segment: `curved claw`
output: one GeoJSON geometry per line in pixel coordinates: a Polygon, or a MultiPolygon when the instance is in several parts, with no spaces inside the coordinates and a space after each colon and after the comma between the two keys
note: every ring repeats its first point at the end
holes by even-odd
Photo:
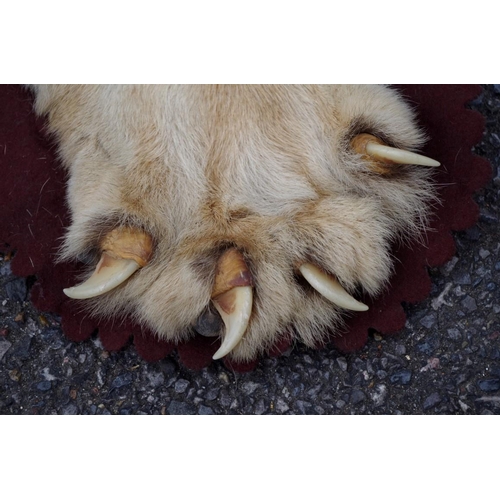
{"type": "Polygon", "coordinates": [[[377,142],[369,142],[366,146],[366,154],[378,160],[404,165],[415,165],[433,167],[439,167],[440,163],[428,157],[408,151],[376,143],[377,142]]]}
{"type": "Polygon", "coordinates": [[[364,304],[356,300],[349,294],[347,292],[334,277],[328,275],[312,264],[306,263],[299,267],[300,272],[310,285],[324,297],[338,306],[348,310],[359,311],[366,311],[370,308],[364,304]]]}
{"type": "Polygon", "coordinates": [[[225,325],[226,331],[222,344],[212,359],[219,359],[228,354],[235,348],[244,336],[251,315],[253,302],[252,276],[241,253],[234,247],[224,252],[219,259],[211,298],[225,325]]]}
{"type": "Polygon", "coordinates": [[[248,286],[234,288],[220,295],[212,300],[222,319],[226,327],[226,332],[222,344],[213,357],[214,360],[220,359],[230,353],[238,344],[241,340],[247,328],[252,310],[253,298],[253,292],[252,287],[248,286]]]}
{"type": "Polygon", "coordinates": [[[383,175],[390,175],[395,172],[394,165],[415,165],[431,167],[439,167],[440,163],[432,159],[422,155],[408,151],[388,146],[378,138],[370,134],[363,133],[356,136],[351,140],[351,145],[357,153],[364,156],[369,161],[369,165],[372,170],[383,175]]]}
{"type": "Polygon", "coordinates": [[[63,290],[66,295],[75,299],[85,299],[95,297],[110,291],[127,280],[136,271],[147,264],[152,256],[152,237],[142,230],[132,227],[123,226],[116,228],[105,235],[100,244],[102,255],[92,276],[82,284],[63,290]]]}
{"type": "Polygon", "coordinates": [[[140,267],[136,260],[116,258],[104,252],[94,272],[87,281],[76,286],[62,290],[69,297],[75,299],[85,299],[95,297],[105,293],[116,287],[128,279],[140,267]]]}

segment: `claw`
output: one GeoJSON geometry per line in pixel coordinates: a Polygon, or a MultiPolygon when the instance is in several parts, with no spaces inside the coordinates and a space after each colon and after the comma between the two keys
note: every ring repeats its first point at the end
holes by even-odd
{"type": "Polygon", "coordinates": [[[221,346],[212,358],[219,359],[228,354],[236,347],[243,337],[248,325],[252,310],[253,300],[252,278],[241,253],[234,249],[229,249],[219,259],[212,296],[212,300],[226,327],[226,332],[221,346]]]}
{"type": "Polygon", "coordinates": [[[386,175],[392,171],[390,166],[394,164],[403,165],[415,165],[433,167],[439,167],[440,163],[432,159],[422,155],[408,151],[388,146],[379,139],[372,135],[368,134],[358,134],[352,141],[352,147],[360,154],[368,156],[374,162],[372,166],[375,171],[386,175]]]}
{"type": "Polygon", "coordinates": [[[323,296],[338,306],[348,310],[359,311],[366,311],[370,308],[364,304],[356,300],[349,294],[347,292],[334,277],[328,275],[312,264],[307,263],[302,265],[299,269],[301,273],[311,286],[323,296]]]}
{"type": "Polygon", "coordinates": [[[107,253],[103,253],[101,258],[92,276],[85,282],[76,286],[62,290],[69,297],[75,299],[85,299],[95,297],[105,293],[111,290],[127,280],[140,267],[134,260],[128,259],[118,259],[111,256],[107,253]]]}
{"type": "Polygon", "coordinates": [[[382,161],[387,161],[399,164],[412,165],[416,165],[434,167],[439,167],[440,163],[428,157],[415,153],[371,142],[366,145],[366,153],[371,156],[382,161]]]}
{"type": "Polygon", "coordinates": [[[252,287],[247,286],[234,288],[212,300],[226,327],[226,331],[224,339],[220,347],[213,357],[214,360],[220,359],[230,353],[239,343],[242,339],[248,325],[252,309],[253,299],[253,292],[252,287]]]}
{"type": "Polygon", "coordinates": [[[110,291],[124,282],[136,271],[147,264],[152,254],[152,238],[142,230],[126,227],[120,227],[109,232],[101,242],[102,256],[92,276],[82,284],[63,290],[66,295],[75,299],[85,299],[95,297],[110,291]]]}

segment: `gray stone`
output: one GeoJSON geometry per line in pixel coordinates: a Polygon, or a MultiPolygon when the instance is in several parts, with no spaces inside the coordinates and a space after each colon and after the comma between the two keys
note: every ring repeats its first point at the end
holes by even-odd
{"type": "Polygon", "coordinates": [[[164,384],[165,380],[165,377],[162,372],[154,372],[150,373],[147,373],[147,377],[151,386],[154,387],[158,387],[164,384]]]}
{"type": "Polygon", "coordinates": [[[454,281],[458,284],[461,285],[470,285],[472,282],[471,277],[469,273],[461,273],[457,275],[454,281]]]}
{"type": "Polygon", "coordinates": [[[23,278],[17,278],[13,279],[6,283],[5,288],[6,293],[10,300],[21,303],[25,301],[27,295],[27,291],[26,280],[23,278]]]}
{"type": "Polygon", "coordinates": [[[300,414],[309,414],[312,407],[312,404],[308,402],[302,400],[298,400],[294,405],[300,414]]]}
{"type": "Polygon", "coordinates": [[[398,356],[402,356],[406,354],[406,348],[404,344],[397,344],[395,347],[395,351],[398,356]]]}
{"type": "Polygon", "coordinates": [[[491,140],[490,142],[495,146],[500,146],[500,138],[496,133],[492,133],[491,136],[491,140]]]}
{"type": "Polygon", "coordinates": [[[429,355],[432,353],[433,349],[433,347],[431,343],[429,342],[424,342],[422,343],[417,345],[416,347],[418,351],[423,353],[427,355],[429,355]]]}
{"type": "Polygon", "coordinates": [[[10,261],[7,262],[3,261],[3,263],[0,259],[0,276],[11,276],[12,274],[11,268],[10,261]]]}
{"type": "Polygon", "coordinates": [[[390,381],[394,384],[408,385],[410,383],[412,376],[412,372],[408,370],[405,370],[397,372],[390,376],[390,381]]]}
{"type": "Polygon", "coordinates": [[[78,410],[76,405],[72,403],[64,407],[63,406],[62,413],[64,415],[76,415],[78,414],[78,410]]]}
{"type": "Polygon", "coordinates": [[[494,214],[484,209],[482,209],[480,215],[480,221],[483,222],[490,224],[494,224],[498,223],[498,217],[494,214]]]}
{"type": "Polygon", "coordinates": [[[303,358],[303,362],[304,362],[308,364],[312,364],[313,362],[312,358],[308,355],[304,355],[303,358]]]}
{"type": "Polygon", "coordinates": [[[486,250],[481,248],[479,251],[479,254],[482,259],[484,259],[491,255],[490,251],[486,250]]]}
{"type": "Polygon", "coordinates": [[[493,392],[500,391],[500,378],[492,378],[490,379],[485,379],[478,382],[478,385],[481,390],[485,392],[493,392]]]}
{"type": "Polygon", "coordinates": [[[209,389],[205,396],[206,400],[208,401],[212,401],[216,399],[217,399],[220,390],[218,387],[214,387],[214,388],[209,389]]]}
{"type": "Polygon", "coordinates": [[[283,413],[287,412],[289,410],[289,406],[283,399],[279,398],[278,398],[277,402],[276,400],[275,408],[278,412],[283,413]]]}
{"type": "Polygon", "coordinates": [[[420,324],[425,327],[425,328],[430,329],[436,324],[437,318],[436,313],[432,313],[425,316],[425,317],[420,320],[420,324]]]}
{"type": "Polygon", "coordinates": [[[375,371],[373,367],[373,363],[369,360],[368,359],[366,364],[367,368],[366,372],[372,376],[375,374],[375,371]]]}
{"type": "Polygon", "coordinates": [[[174,386],[174,389],[176,393],[184,393],[189,385],[189,381],[188,381],[184,379],[181,379],[177,380],[174,386]]]}
{"type": "Polygon", "coordinates": [[[470,296],[467,296],[467,297],[463,299],[461,303],[464,308],[469,312],[473,312],[477,310],[477,306],[476,302],[474,298],[470,296]]]}
{"type": "Polygon", "coordinates": [[[168,413],[171,415],[190,415],[194,414],[194,412],[192,408],[188,403],[175,401],[171,401],[167,409],[168,413]]]}
{"type": "Polygon", "coordinates": [[[313,387],[306,391],[307,396],[311,399],[315,399],[320,391],[321,391],[323,387],[321,384],[317,384],[317,385],[313,387]]]}
{"type": "Polygon", "coordinates": [[[462,339],[462,335],[460,331],[457,329],[456,328],[452,328],[447,330],[447,337],[452,340],[458,341],[462,339]]]}
{"type": "Polygon", "coordinates": [[[266,410],[266,406],[264,400],[262,399],[256,403],[254,411],[254,414],[258,415],[262,415],[266,410]]]}
{"type": "Polygon", "coordinates": [[[111,385],[111,389],[116,389],[125,386],[129,385],[132,381],[133,378],[131,373],[126,373],[117,377],[112,381],[111,385]]]}
{"type": "Polygon", "coordinates": [[[365,369],[366,365],[365,361],[359,358],[355,358],[352,364],[352,366],[356,372],[361,372],[365,369]]]}
{"type": "Polygon", "coordinates": [[[0,362],[4,356],[10,348],[12,345],[12,343],[6,340],[0,340],[0,362]]]}
{"type": "Polygon", "coordinates": [[[52,384],[50,381],[46,380],[45,380],[40,382],[36,385],[37,389],[43,392],[50,390],[52,386],[52,384]]]}
{"type": "Polygon", "coordinates": [[[253,382],[246,382],[241,386],[242,388],[242,392],[247,395],[249,395],[253,393],[259,386],[260,385],[253,382]]]}
{"type": "Polygon", "coordinates": [[[440,395],[437,393],[432,393],[431,395],[426,398],[423,404],[423,406],[424,410],[428,410],[433,408],[438,404],[440,403],[442,399],[440,395]]]}
{"type": "Polygon", "coordinates": [[[219,403],[224,407],[228,407],[230,406],[233,399],[225,390],[221,391],[219,398],[219,403]]]}
{"type": "Polygon", "coordinates": [[[458,257],[454,256],[449,262],[444,265],[441,272],[446,276],[448,276],[454,268],[459,260],[458,257]]]}
{"type": "Polygon", "coordinates": [[[343,357],[338,357],[336,360],[338,365],[343,372],[347,371],[347,365],[348,367],[347,360],[343,357]]]}
{"type": "Polygon", "coordinates": [[[314,409],[318,415],[324,415],[326,413],[324,408],[320,406],[316,405],[314,408],[314,409]]]}
{"type": "Polygon", "coordinates": [[[350,403],[354,405],[358,404],[366,399],[366,396],[363,391],[359,390],[353,390],[351,394],[350,399],[350,403]]]}
{"type": "Polygon", "coordinates": [[[376,408],[377,407],[381,406],[385,403],[387,395],[387,389],[386,385],[382,384],[380,384],[376,386],[370,394],[370,396],[376,408]]]}
{"type": "Polygon", "coordinates": [[[200,405],[198,409],[198,414],[201,415],[214,415],[213,409],[207,406],[201,405],[200,405]]]}

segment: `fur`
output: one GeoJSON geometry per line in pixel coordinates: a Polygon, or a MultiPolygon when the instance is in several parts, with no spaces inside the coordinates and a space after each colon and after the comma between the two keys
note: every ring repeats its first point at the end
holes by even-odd
{"type": "Polygon", "coordinates": [[[380,293],[391,273],[390,246],[397,239],[414,237],[425,228],[429,203],[435,198],[428,167],[402,166],[394,176],[377,175],[350,146],[351,138],[361,132],[374,134],[392,146],[415,151],[425,142],[410,108],[391,87],[355,85],[294,86],[213,85],[147,86],[112,85],[106,86],[34,86],[37,113],[47,115],[49,127],[58,140],[61,158],[68,171],[68,204],[73,218],[60,254],[63,259],[87,259],[90,273],[99,257],[99,243],[104,233],[123,223],[145,229],[154,239],[154,259],[124,284],[101,297],[87,301],[95,314],[105,317],[130,314],[165,339],[178,342],[194,335],[192,326],[209,304],[217,257],[231,245],[242,251],[254,278],[254,308],[246,336],[230,356],[237,360],[249,360],[269,349],[281,333],[288,330],[310,347],[321,341],[327,328],[340,324],[343,313],[296,276],[297,265],[309,261],[336,276],[349,292],[380,293]]]}

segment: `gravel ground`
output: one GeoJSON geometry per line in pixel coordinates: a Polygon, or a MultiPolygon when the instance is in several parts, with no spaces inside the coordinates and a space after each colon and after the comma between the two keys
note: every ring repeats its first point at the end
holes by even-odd
{"type": "Polygon", "coordinates": [[[255,371],[245,374],[233,373],[218,362],[199,372],[186,370],[173,355],[153,365],[144,362],[131,346],[124,351],[111,353],[104,350],[97,338],[83,343],[71,343],[62,334],[57,317],[35,310],[29,300],[29,288],[33,280],[17,278],[11,274],[9,262],[3,257],[0,264],[0,414],[500,414],[500,210],[500,85],[486,85],[484,94],[471,105],[487,117],[487,132],[476,152],[488,158],[493,164],[493,181],[475,197],[482,211],[478,224],[466,232],[456,234],[457,254],[445,267],[431,270],[433,285],[431,296],[424,303],[407,308],[408,318],[405,330],[394,337],[383,339],[375,335],[363,350],[352,355],[343,355],[332,348],[312,352],[299,345],[278,359],[264,359],[255,371]]]}

